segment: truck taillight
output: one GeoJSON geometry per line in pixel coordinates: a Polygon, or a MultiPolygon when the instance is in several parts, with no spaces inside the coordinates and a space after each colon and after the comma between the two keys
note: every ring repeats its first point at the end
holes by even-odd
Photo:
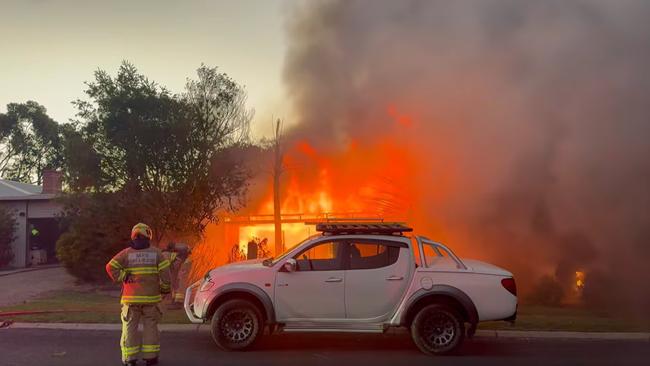
{"type": "Polygon", "coordinates": [[[505,278],[501,280],[501,282],[502,286],[512,294],[517,297],[517,291],[516,284],[514,278],[505,278]]]}

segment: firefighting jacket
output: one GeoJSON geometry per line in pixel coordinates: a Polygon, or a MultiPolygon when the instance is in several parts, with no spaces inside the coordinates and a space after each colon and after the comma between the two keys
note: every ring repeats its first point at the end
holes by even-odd
{"type": "Polygon", "coordinates": [[[184,300],[185,292],[187,288],[190,284],[190,278],[192,267],[192,262],[191,258],[188,258],[184,261],[183,261],[180,267],[178,275],[178,286],[172,298],[176,301],[181,302],[184,300]]]}
{"type": "Polygon", "coordinates": [[[162,251],[163,258],[168,260],[170,262],[170,266],[171,286],[172,292],[178,288],[178,273],[181,265],[181,261],[177,252],[162,251]]]}
{"type": "Polygon", "coordinates": [[[143,249],[126,248],[113,257],[106,265],[106,270],[113,281],[123,283],[121,302],[123,304],[149,304],[161,302],[162,298],[161,293],[170,293],[170,262],[164,258],[161,252],[158,248],[147,247],[143,249]]]}

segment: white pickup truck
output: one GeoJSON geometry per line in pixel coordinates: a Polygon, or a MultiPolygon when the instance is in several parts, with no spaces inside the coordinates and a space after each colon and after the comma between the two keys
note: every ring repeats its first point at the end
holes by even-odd
{"type": "Polygon", "coordinates": [[[494,320],[515,321],[517,307],[516,286],[511,272],[483,262],[459,258],[445,245],[420,236],[406,236],[411,229],[399,223],[344,223],[318,223],[315,228],[322,234],[311,236],[274,259],[254,260],[225,265],[209,271],[204,278],[187,289],[184,306],[188,317],[193,324],[210,322],[213,339],[223,350],[243,350],[251,347],[268,326],[269,332],[384,332],[390,327],[407,327],[416,345],[426,354],[445,354],[458,349],[465,336],[473,336],[478,322],[494,320]]]}

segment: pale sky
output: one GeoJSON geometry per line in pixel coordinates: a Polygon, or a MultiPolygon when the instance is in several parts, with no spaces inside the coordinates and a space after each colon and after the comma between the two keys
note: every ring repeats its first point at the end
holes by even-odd
{"type": "Polygon", "coordinates": [[[113,75],[123,59],[129,60],[145,75],[175,92],[181,92],[187,77],[194,77],[196,69],[202,62],[210,66],[217,66],[247,88],[248,106],[256,110],[252,128],[255,137],[271,134],[271,117],[288,117],[289,109],[282,83],[282,69],[285,50],[285,14],[289,7],[287,0],[178,0],[105,0],[0,0],[0,112],[5,112],[7,103],[34,100],[46,107],[50,116],[61,123],[74,117],[75,111],[70,102],[83,96],[84,82],[92,79],[94,71],[100,67],[113,75]]]}

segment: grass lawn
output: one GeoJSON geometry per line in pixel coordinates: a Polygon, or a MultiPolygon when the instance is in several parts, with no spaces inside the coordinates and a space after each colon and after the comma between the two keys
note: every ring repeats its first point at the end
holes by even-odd
{"type": "Polygon", "coordinates": [[[650,324],[647,319],[643,321],[619,316],[615,316],[596,311],[578,307],[551,307],[527,305],[519,305],[517,320],[514,325],[506,322],[484,322],[479,325],[479,329],[516,330],[550,330],[573,331],[596,332],[650,332],[650,324]]]}
{"type": "MultiPolygon", "coordinates": [[[[518,319],[514,325],[504,322],[486,322],[480,324],[479,329],[522,330],[592,331],[597,332],[641,331],[646,332],[650,331],[650,325],[647,320],[643,322],[610,315],[576,307],[549,307],[520,305],[518,313],[518,319]]],[[[1,308],[0,312],[39,310],[72,310],[71,312],[59,313],[10,316],[11,320],[21,322],[57,322],[80,323],[120,323],[119,314],[120,308],[118,295],[97,291],[62,291],[50,293],[24,304],[1,308]]],[[[182,309],[176,310],[165,310],[162,323],[189,323],[182,309]]]]}
{"type": "MultiPolygon", "coordinates": [[[[23,315],[7,317],[0,316],[2,320],[10,319],[17,322],[52,322],[75,323],[120,323],[120,312],[119,295],[111,295],[105,292],[95,291],[57,291],[46,294],[41,297],[24,304],[0,308],[0,314],[4,312],[25,311],[32,311],[65,310],[69,312],[58,313],[23,315]]],[[[183,310],[165,310],[162,323],[189,323],[183,310]]]]}

